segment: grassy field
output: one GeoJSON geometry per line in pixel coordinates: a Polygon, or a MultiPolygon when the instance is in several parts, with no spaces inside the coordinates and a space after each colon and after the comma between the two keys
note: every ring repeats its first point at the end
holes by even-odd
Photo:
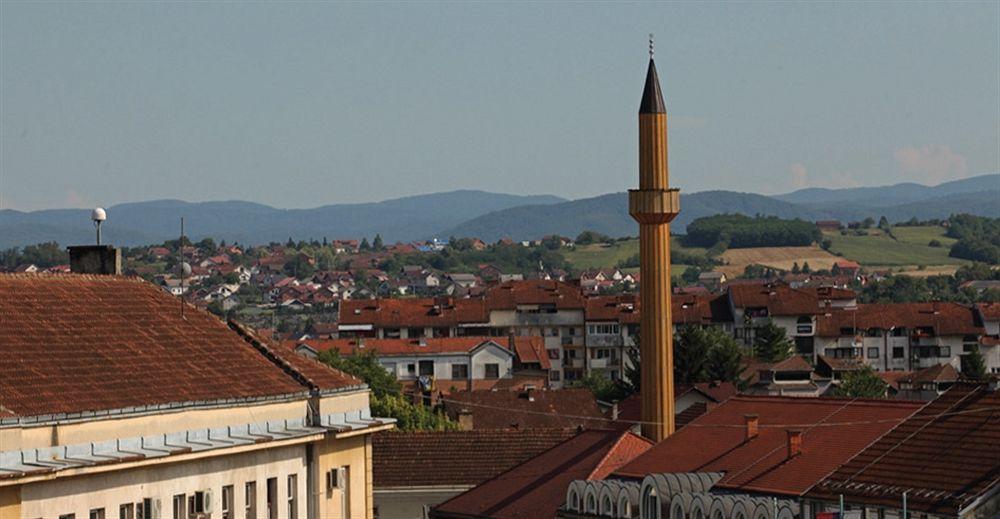
{"type": "MultiPolygon", "coordinates": [[[[615,267],[618,263],[638,254],[639,250],[638,239],[630,239],[610,244],[596,244],[577,246],[573,250],[564,251],[565,258],[574,268],[583,270],[615,267]]],[[[677,251],[683,251],[694,254],[705,255],[706,249],[698,248],[683,247],[675,236],[671,241],[671,249],[677,251]]],[[[677,273],[683,272],[687,265],[673,265],[673,269],[677,273]]]]}
{"type": "Polygon", "coordinates": [[[911,266],[922,265],[933,266],[960,265],[968,262],[948,256],[949,248],[955,240],[944,237],[945,228],[933,226],[923,227],[894,227],[891,232],[895,238],[889,236],[879,229],[870,229],[865,236],[842,235],[838,232],[823,234],[833,242],[829,250],[837,254],[866,266],[911,266]],[[930,241],[935,239],[941,242],[942,247],[932,247],[928,245],[930,241]]]}

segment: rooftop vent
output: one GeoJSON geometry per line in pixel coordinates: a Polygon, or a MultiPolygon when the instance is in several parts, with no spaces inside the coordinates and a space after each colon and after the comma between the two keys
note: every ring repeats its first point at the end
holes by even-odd
{"type": "Polygon", "coordinates": [[[759,416],[756,414],[747,414],[744,416],[745,426],[745,441],[749,441],[758,436],[759,432],[759,416]]]}
{"type": "Polygon", "coordinates": [[[787,458],[790,459],[802,453],[802,438],[803,434],[801,430],[793,429],[791,430],[787,430],[787,458]]]}

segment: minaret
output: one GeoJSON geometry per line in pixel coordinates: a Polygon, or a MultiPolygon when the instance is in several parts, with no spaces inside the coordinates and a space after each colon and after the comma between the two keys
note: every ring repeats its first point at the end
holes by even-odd
{"type": "Polygon", "coordinates": [[[640,225],[641,321],[640,329],[641,383],[641,415],[643,436],[658,442],[674,433],[674,407],[670,256],[670,235],[669,224],[679,212],[679,190],[669,188],[667,141],[667,116],[653,57],[653,42],[650,36],[650,57],[645,84],[639,111],[639,189],[629,191],[629,213],[640,225]]]}

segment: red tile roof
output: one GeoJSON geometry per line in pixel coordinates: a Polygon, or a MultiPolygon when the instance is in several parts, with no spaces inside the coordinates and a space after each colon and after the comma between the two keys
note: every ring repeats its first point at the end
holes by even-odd
{"type": "Polygon", "coordinates": [[[405,432],[392,431],[376,434],[373,439],[373,477],[375,488],[435,485],[476,485],[576,435],[576,430],[566,429],[487,430],[405,432]]]}
{"type": "Polygon", "coordinates": [[[951,364],[945,363],[928,367],[908,374],[899,378],[897,383],[904,384],[917,384],[947,382],[956,382],[960,377],[958,372],[951,364]]]}
{"type": "Polygon", "coordinates": [[[593,394],[587,389],[562,389],[560,390],[535,390],[531,392],[534,401],[529,401],[526,394],[509,391],[479,391],[455,392],[443,398],[446,411],[453,419],[457,419],[459,410],[466,409],[472,413],[473,427],[477,429],[530,428],[573,428],[577,427],[592,428],[610,427],[607,419],[602,413],[593,394]]]}
{"type": "Polygon", "coordinates": [[[843,329],[854,329],[863,330],[876,328],[886,330],[904,327],[910,330],[925,327],[933,328],[936,335],[979,335],[986,332],[978,320],[972,308],[955,303],[933,302],[924,303],[897,303],[859,304],[856,309],[834,310],[817,318],[817,334],[821,336],[840,336],[843,329]]]}
{"type": "Polygon", "coordinates": [[[472,517],[521,519],[531,517],[554,517],[564,501],[568,485],[575,480],[602,479],[622,465],[650,448],[650,441],[628,432],[598,431],[586,431],[485,482],[480,485],[441,504],[432,510],[431,518],[467,518],[472,517]]]}
{"type": "Polygon", "coordinates": [[[344,324],[372,324],[378,327],[402,327],[411,326],[442,327],[453,326],[464,323],[488,323],[485,305],[481,299],[442,298],[436,298],[356,300],[349,300],[341,302],[339,323],[344,324]]]}
{"type": "Polygon", "coordinates": [[[208,313],[188,306],[181,318],[180,302],[154,285],[139,278],[70,274],[0,275],[0,406],[21,417],[228,399],[247,399],[307,393],[309,379],[318,387],[333,388],[357,385],[357,380],[315,363],[312,367],[291,359],[288,366],[279,361],[288,355],[269,356],[208,313]]]}
{"type": "Polygon", "coordinates": [[[554,304],[557,309],[585,309],[586,303],[578,287],[554,280],[521,280],[505,282],[490,288],[485,297],[490,310],[503,309],[513,309],[520,305],[531,305],[554,304]]]}
{"type": "Polygon", "coordinates": [[[922,403],[902,401],[854,400],[822,398],[735,396],[711,410],[617,471],[623,477],[640,478],[651,473],[678,472],[726,472],[717,486],[741,490],[801,496],[816,483],[918,409],[922,403]],[[802,453],[789,459],[786,452],[786,430],[803,430],[802,453]],[[745,417],[748,413],[759,416],[759,435],[755,438],[745,442],[745,417]]]}
{"type": "Polygon", "coordinates": [[[809,495],[818,499],[835,500],[842,494],[848,503],[864,503],[899,508],[903,491],[907,492],[908,507],[912,510],[937,515],[958,516],[960,511],[997,484],[1000,471],[1000,392],[983,385],[959,383],[861,452],[822,481],[809,495]]]}
{"type": "Polygon", "coordinates": [[[855,292],[851,290],[829,287],[792,288],[786,285],[766,283],[744,283],[728,285],[728,292],[734,308],[768,308],[768,315],[802,315],[819,314],[827,311],[827,302],[835,300],[853,300],[856,296],[855,292]]]}
{"type": "Polygon", "coordinates": [[[996,302],[988,302],[986,303],[979,303],[975,306],[979,311],[984,319],[991,320],[1000,320],[1000,303],[996,302]]]}

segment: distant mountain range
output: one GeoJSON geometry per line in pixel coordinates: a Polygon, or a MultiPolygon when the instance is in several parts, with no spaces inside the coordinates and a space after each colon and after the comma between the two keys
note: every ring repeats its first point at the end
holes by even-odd
{"type": "MultiPolygon", "coordinates": [[[[456,236],[474,236],[490,242],[505,236],[520,240],[554,234],[573,236],[588,229],[614,236],[637,235],[637,226],[627,213],[626,193],[615,193],[571,201],[551,195],[523,196],[465,190],[400,198],[374,203],[329,205],[310,209],[279,209],[260,204],[240,201],[189,203],[172,199],[124,204],[107,208],[109,218],[102,231],[106,242],[129,246],[157,243],[178,237],[180,216],[185,216],[187,235],[196,240],[204,237],[255,244],[293,239],[352,238],[371,237],[378,233],[388,242],[456,236]]],[[[682,209],[672,228],[679,233],[695,218],[723,213],[759,214],[808,220],[835,219],[847,222],[884,216],[895,222],[911,219],[943,218],[962,212],[1000,218],[1000,174],[990,174],[933,186],[914,184],[845,189],[805,189],[777,196],[721,191],[708,191],[682,195],[682,209]]],[[[89,221],[89,210],[62,209],[27,212],[0,210],[0,249],[54,240],[64,245],[92,243],[94,231],[89,221]]]]}

